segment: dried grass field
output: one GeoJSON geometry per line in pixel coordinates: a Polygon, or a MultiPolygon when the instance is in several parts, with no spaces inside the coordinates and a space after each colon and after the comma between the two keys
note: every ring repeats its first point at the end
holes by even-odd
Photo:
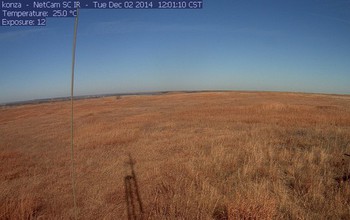
{"type": "MultiPolygon", "coordinates": [[[[273,219],[350,219],[350,158],[343,153],[350,153],[350,96],[291,93],[253,92],[203,92],[199,93],[171,93],[159,95],[127,96],[80,100],[75,101],[75,150],[77,213],[79,219],[273,219]]],[[[0,108],[0,219],[74,219],[74,211],[70,171],[70,101],[58,102],[0,108]]]]}

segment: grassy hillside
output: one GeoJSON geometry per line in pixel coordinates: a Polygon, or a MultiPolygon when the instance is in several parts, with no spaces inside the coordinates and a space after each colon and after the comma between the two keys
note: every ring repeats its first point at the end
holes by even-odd
{"type": "MultiPolygon", "coordinates": [[[[293,219],[350,219],[350,181],[344,181],[350,173],[350,157],[343,155],[350,152],[350,96],[282,93],[234,92],[208,92],[204,93],[173,93],[162,95],[113,97],[75,101],[75,159],[77,175],[77,197],[78,215],[80,219],[125,219],[142,216],[146,219],[235,219],[240,218],[272,219],[276,218],[293,219]]],[[[0,219],[73,218],[74,214],[70,170],[70,102],[57,102],[33,105],[0,108],[0,219]]]]}

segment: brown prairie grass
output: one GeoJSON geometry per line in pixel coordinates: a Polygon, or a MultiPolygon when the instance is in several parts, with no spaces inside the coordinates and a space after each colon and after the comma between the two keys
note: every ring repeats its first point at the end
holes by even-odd
{"type": "MultiPolygon", "coordinates": [[[[132,185],[140,194],[144,219],[350,219],[350,182],[341,178],[350,174],[350,158],[343,153],[350,153],[350,96],[291,93],[237,92],[205,92],[199,93],[172,93],[164,95],[112,97],[75,101],[75,160],[77,175],[77,202],[79,219],[128,219],[130,208],[126,199],[125,181],[130,175],[129,152],[135,162],[133,180],[137,180],[137,185],[132,185]]],[[[0,108],[0,219],[74,219],[74,213],[70,173],[70,102],[57,102],[33,105],[0,108]]]]}

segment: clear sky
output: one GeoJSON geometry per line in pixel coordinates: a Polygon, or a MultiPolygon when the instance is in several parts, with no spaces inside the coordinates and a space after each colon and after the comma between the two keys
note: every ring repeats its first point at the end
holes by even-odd
{"type": "MultiPolygon", "coordinates": [[[[350,0],[274,0],[204,0],[204,9],[197,10],[81,10],[78,31],[75,87],[76,95],[171,90],[253,90],[288,91],[350,94],[350,0]]],[[[41,98],[68,96],[70,92],[70,74],[74,18],[48,18],[47,27],[0,27],[0,103],[41,98]]]]}

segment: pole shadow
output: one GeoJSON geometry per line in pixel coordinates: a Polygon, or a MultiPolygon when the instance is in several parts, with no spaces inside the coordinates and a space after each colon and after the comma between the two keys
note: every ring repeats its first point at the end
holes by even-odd
{"type": "Polygon", "coordinates": [[[128,220],[136,220],[143,219],[143,208],[141,198],[139,192],[138,182],[134,168],[135,161],[132,158],[130,152],[129,154],[129,160],[126,164],[130,165],[131,171],[131,175],[128,175],[124,177],[125,192],[125,195],[127,207],[128,220]]]}

